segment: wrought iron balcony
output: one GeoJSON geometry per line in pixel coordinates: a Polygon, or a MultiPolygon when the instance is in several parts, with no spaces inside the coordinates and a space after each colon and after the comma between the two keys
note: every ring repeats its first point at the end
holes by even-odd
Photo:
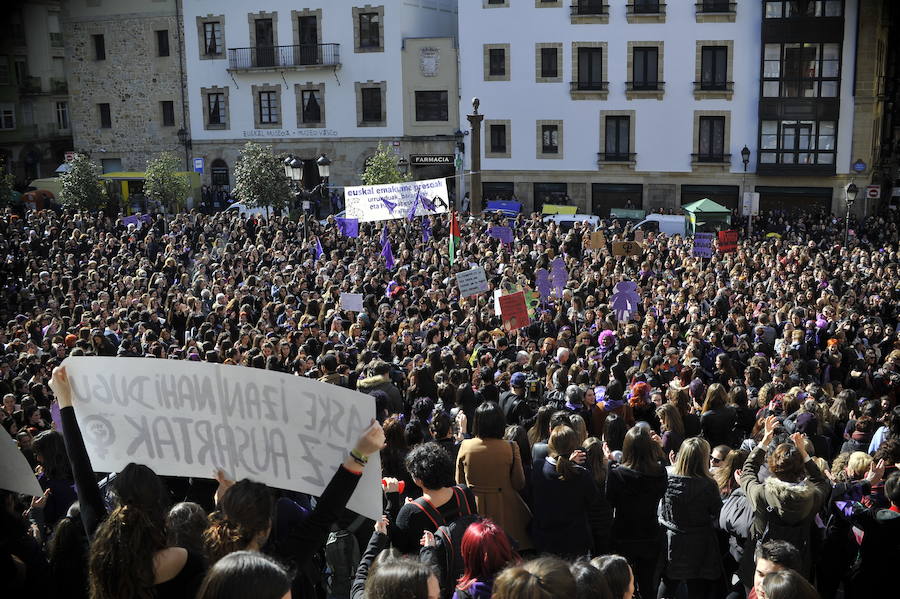
{"type": "Polygon", "coordinates": [[[50,78],[50,87],[52,92],[59,94],[64,94],[68,92],[67,80],[63,78],[50,78]]]}
{"type": "Polygon", "coordinates": [[[340,44],[334,43],[327,44],[311,44],[284,46],[260,46],[245,48],[228,48],[229,70],[236,71],[276,69],[306,69],[336,66],[340,65],[340,44]]]}
{"type": "Polygon", "coordinates": [[[32,95],[33,94],[38,94],[43,93],[41,77],[27,76],[20,81],[18,88],[19,87],[20,94],[32,95]]]}
{"type": "Polygon", "coordinates": [[[692,162],[697,163],[722,164],[730,164],[731,160],[731,154],[710,154],[695,153],[691,154],[692,162]]]}
{"type": "Polygon", "coordinates": [[[626,84],[626,91],[643,92],[659,92],[664,90],[664,82],[660,81],[628,81],[626,84]]]}
{"type": "Polygon", "coordinates": [[[599,16],[608,15],[609,8],[607,4],[601,0],[581,0],[572,4],[570,8],[571,12],[571,16],[599,16]]]}
{"type": "Polygon", "coordinates": [[[634,1],[626,6],[626,15],[666,15],[666,4],[661,2],[656,2],[649,0],[632,0],[634,1]]]}
{"type": "Polygon", "coordinates": [[[729,92],[733,91],[734,83],[733,81],[694,81],[694,87],[695,91],[710,91],[729,92]]]}
{"type": "Polygon", "coordinates": [[[603,92],[608,91],[608,82],[604,81],[572,81],[570,84],[570,92],[603,92]]]}
{"type": "Polygon", "coordinates": [[[727,14],[736,12],[736,2],[730,2],[727,0],[704,0],[695,4],[696,13],[701,14],[727,14]]]}
{"type": "Polygon", "coordinates": [[[597,154],[598,158],[598,163],[623,162],[635,162],[636,153],[608,152],[601,152],[597,154]]]}

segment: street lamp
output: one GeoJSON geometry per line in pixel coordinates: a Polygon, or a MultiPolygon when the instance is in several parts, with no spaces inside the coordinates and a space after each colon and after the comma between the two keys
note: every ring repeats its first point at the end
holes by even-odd
{"type": "MultiPolygon", "coordinates": [[[[329,197],[329,193],[328,189],[329,185],[330,169],[331,161],[324,152],[316,161],[320,178],[324,181],[321,184],[321,195],[323,201],[329,197]]],[[[318,219],[318,205],[317,203],[316,216],[318,219]]]]}
{"type": "MultiPolygon", "coordinates": [[[[741,151],[741,157],[743,164],[743,170],[741,190],[741,202],[742,206],[745,206],[744,199],[744,194],[746,194],[746,175],[750,159],[751,151],[745,144],[741,151]]],[[[747,233],[748,241],[752,236],[752,209],[752,199],[749,207],[747,217],[747,233]]]]}
{"type": "Polygon", "coordinates": [[[407,175],[408,173],[409,162],[405,157],[401,157],[398,161],[398,168],[403,175],[407,175]]]}
{"type": "Polygon", "coordinates": [[[185,170],[189,172],[191,169],[190,161],[189,150],[191,146],[191,142],[190,137],[188,131],[184,128],[180,128],[177,132],[177,136],[180,143],[184,148],[185,156],[185,170]]]}
{"type": "Polygon", "coordinates": [[[845,247],[849,246],[849,228],[850,216],[852,207],[856,200],[858,193],[858,188],[852,180],[845,188],[846,211],[845,224],[845,247]]]}

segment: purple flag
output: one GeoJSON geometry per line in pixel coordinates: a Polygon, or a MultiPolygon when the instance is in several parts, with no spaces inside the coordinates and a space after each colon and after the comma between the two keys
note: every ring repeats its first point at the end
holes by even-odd
{"type": "Polygon", "coordinates": [[[391,245],[389,239],[385,239],[382,248],[381,254],[385,259],[385,265],[388,270],[392,270],[394,266],[394,257],[392,251],[391,245]]]}
{"type": "Polygon", "coordinates": [[[62,423],[61,418],[60,407],[58,401],[54,400],[51,404],[50,409],[51,419],[54,425],[54,430],[61,431],[62,423]]]}
{"type": "Polygon", "coordinates": [[[432,232],[431,228],[430,221],[426,216],[422,222],[422,232],[423,242],[427,243],[432,237],[432,232]]]}
{"type": "Polygon", "coordinates": [[[396,207],[396,203],[382,197],[383,198],[379,198],[382,203],[387,207],[391,215],[394,211],[396,207]]]}
{"type": "Polygon", "coordinates": [[[417,194],[411,207],[406,216],[407,220],[411,222],[415,218],[416,214],[416,210],[419,204],[420,200],[420,194],[417,194]]]}
{"type": "Polygon", "coordinates": [[[417,195],[417,199],[420,199],[423,206],[426,210],[434,212],[437,209],[434,202],[428,199],[424,193],[420,191],[417,195]]]}
{"type": "Polygon", "coordinates": [[[318,260],[323,255],[324,251],[320,242],[320,240],[317,236],[316,240],[315,253],[315,259],[318,260]]]}
{"type": "Polygon", "coordinates": [[[358,238],[358,219],[346,218],[338,217],[336,220],[339,232],[346,237],[354,238],[358,238]]]}

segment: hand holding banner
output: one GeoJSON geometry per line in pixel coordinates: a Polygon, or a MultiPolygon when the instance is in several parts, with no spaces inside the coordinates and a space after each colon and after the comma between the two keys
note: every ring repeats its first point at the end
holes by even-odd
{"type": "MultiPolygon", "coordinates": [[[[223,469],[231,479],[249,478],[273,487],[320,496],[330,479],[374,417],[374,404],[369,396],[337,386],[267,370],[198,362],[131,358],[124,369],[121,358],[93,357],[68,357],[64,362],[72,388],[75,413],[95,472],[117,472],[131,462],[145,464],[162,476],[209,478],[216,467],[223,469]]],[[[346,507],[373,520],[381,516],[380,458],[377,452],[371,456],[358,487],[346,507]]]]}

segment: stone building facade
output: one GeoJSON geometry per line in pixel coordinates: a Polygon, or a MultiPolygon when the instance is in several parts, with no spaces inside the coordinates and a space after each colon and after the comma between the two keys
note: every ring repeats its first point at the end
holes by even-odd
{"type": "Polygon", "coordinates": [[[178,130],[189,131],[187,101],[183,91],[183,35],[175,0],[67,0],[63,17],[75,151],[88,153],[106,172],[144,171],[147,161],[163,151],[172,151],[185,160],[185,170],[189,170],[189,155],[179,137],[178,130]]]}

